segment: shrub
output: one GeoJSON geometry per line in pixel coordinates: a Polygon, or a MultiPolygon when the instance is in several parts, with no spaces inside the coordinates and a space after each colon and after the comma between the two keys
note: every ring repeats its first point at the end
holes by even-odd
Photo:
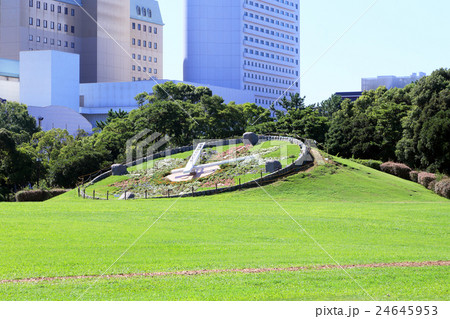
{"type": "Polygon", "coordinates": [[[406,179],[410,179],[410,177],[409,173],[411,172],[411,168],[404,164],[391,162],[387,162],[380,165],[380,167],[381,171],[394,175],[398,177],[406,179]]]}
{"type": "Polygon", "coordinates": [[[410,178],[412,181],[417,183],[418,181],[418,176],[419,172],[417,171],[411,171],[409,175],[410,175],[410,178]]]}
{"type": "Polygon", "coordinates": [[[431,182],[436,180],[436,175],[431,173],[425,172],[420,172],[418,175],[418,183],[422,185],[427,188],[431,182]]]}
{"type": "Polygon", "coordinates": [[[372,168],[372,169],[381,170],[380,167],[383,161],[373,160],[357,159],[353,159],[351,160],[362,165],[372,168]]]}
{"type": "Polygon", "coordinates": [[[15,197],[17,202],[40,202],[45,201],[51,198],[62,194],[68,191],[67,190],[59,189],[58,189],[48,191],[44,190],[26,190],[18,192],[15,197]]]}
{"type": "Polygon", "coordinates": [[[437,182],[438,181],[434,180],[430,182],[427,188],[430,190],[432,190],[434,193],[435,189],[435,186],[437,182]]]}
{"type": "Polygon", "coordinates": [[[450,179],[445,179],[440,181],[435,184],[435,188],[434,190],[437,194],[449,199],[450,199],[450,179]]]}
{"type": "Polygon", "coordinates": [[[25,191],[21,191],[17,193],[15,197],[17,202],[39,202],[44,201],[50,198],[49,196],[50,196],[48,192],[44,190],[29,190],[25,191]]]}
{"type": "Polygon", "coordinates": [[[52,198],[63,194],[69,191],[65,189],[52,189],[49,191],[51,198],[52,196],[52,198]]]}

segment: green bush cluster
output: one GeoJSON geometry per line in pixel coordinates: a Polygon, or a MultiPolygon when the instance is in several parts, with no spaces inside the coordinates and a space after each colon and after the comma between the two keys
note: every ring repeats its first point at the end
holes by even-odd
{"type": "Polygon", "coordinates": [[[359,164],[372,168],[372,169],[381,170],[381,167],[380,167],[383,162],[379,160],[363,159],[353,159],[351,160],[359,164]]]}

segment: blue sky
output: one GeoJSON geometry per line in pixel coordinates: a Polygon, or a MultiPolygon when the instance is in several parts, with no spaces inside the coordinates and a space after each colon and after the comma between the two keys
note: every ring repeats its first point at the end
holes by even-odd
{"type": "MultiPolygon", "coordinates": [[[[448,16],[450,9],[450,1],[440,0],[358,0],[301,0],[301,19],[300,23],[301,33],[301,94],[307,97],[307,103],[314,103],[326,99],[336,91],[360,91],[361,77],[371,77],[379,75],[409,75],[414,72],[425,72],[429,74],[434,70],[441,67],[450,67],[450,20],[448,16]],[[355,24],[353,23],[375,2],[374,6],[355,24]],[[334,46],[330,47],[342,34],[343,36],[334,46]]],[[[159,0],[164,22],[164,79],[183,80],[184,39],[184,0],[159,0]]]]}

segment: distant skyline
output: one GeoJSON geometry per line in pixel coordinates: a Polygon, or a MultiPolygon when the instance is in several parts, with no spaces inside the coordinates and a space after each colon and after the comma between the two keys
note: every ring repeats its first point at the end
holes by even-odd
{"type": "MultiPolygon", "coordinates": [[[[388,75],[404,76],[422,72],[429,74],[435,69],[450,66],[450,22],[447,17],[450,7],[450,2],[438,0],[423,1],[419,0],[339,0],[300,0],[301,57],[301,95],[305,96],[308,104],[322,101],[338,91],[358,91],[361,87],[361,78],[388,75]],[[375,5],[354,24],[326,54],[322,55],[375,1],[375,5]]],[[[184,39],[184,0],[159,0],[165,26],[164,31],[164,79],[183,80],[184,39]]]]}

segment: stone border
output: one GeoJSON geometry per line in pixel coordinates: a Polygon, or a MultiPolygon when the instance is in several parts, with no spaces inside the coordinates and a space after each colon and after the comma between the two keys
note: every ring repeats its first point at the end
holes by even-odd
{"type": "MultiPolygon", "coordinates": [[[[310,153],[310,148],[301,141],[295,138],[290,137],[258,135],[260,142],[273,141],[286,141],[292,144],[299,146],[301,151],[298,157],[293,163],[288,165],[284,168],[260,178],[238,185],[222,188],[200,191],[191,192],[183,194],[172,195],[166,196],[148,197],[148,199],[176,198],[181,197],[191,197],[206,196],[235,191],[241,189],[246,189],[268,184],[276,181],[281,178],[299,171],[306,164],[314,161],[310,153]]],[[[130,167],[135,166],[153,160],[193,150],[193,145],[165,150],[132,162],[126,163],[125,166],[130,167]]],[[[90,180],[86,185],[79,187],[79,196],[88,199],[107,200],[103,198],[89,196],[85,192],[86,188],[112,175],[112,169],[90,180]]],[[[222,146],[233,144],[239,144],[243,143],[243,139],[232,139],[228,140],[222,140],[210,141],[205,144],[205,148],[215,147],[219,144],[222,146]]]]}

